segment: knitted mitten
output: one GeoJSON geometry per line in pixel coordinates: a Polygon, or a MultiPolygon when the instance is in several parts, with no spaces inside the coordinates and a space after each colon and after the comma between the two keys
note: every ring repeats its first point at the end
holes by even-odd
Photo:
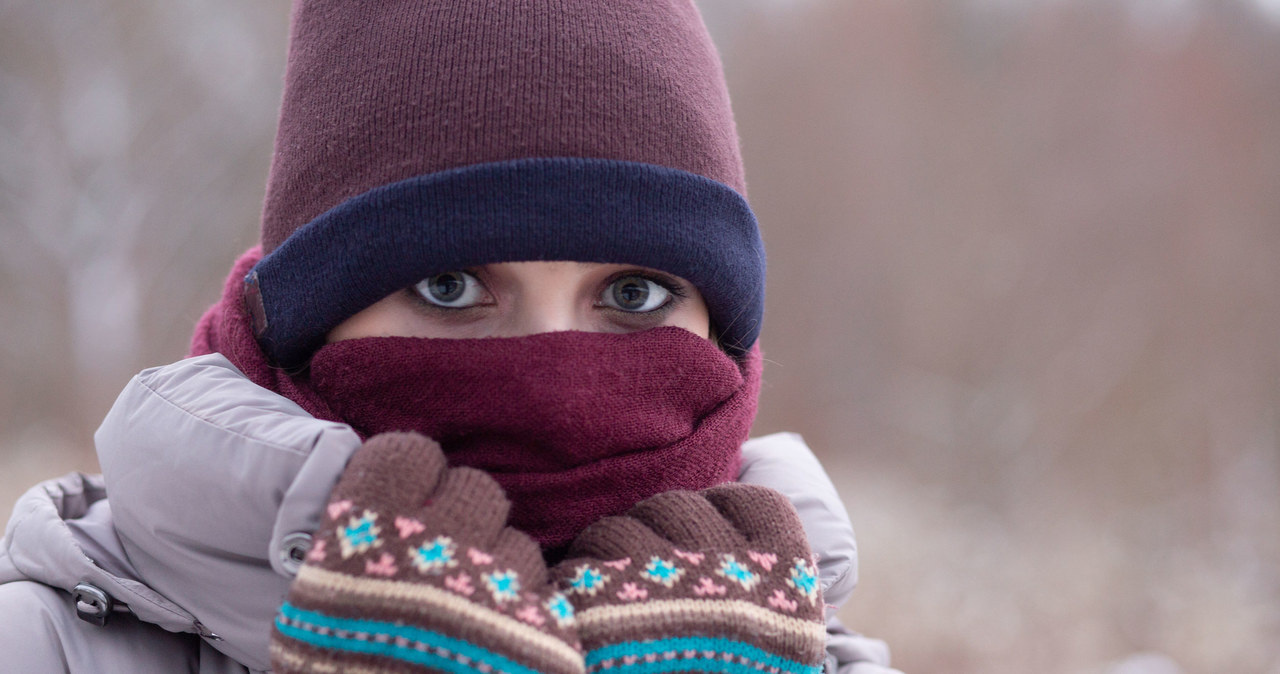
{"type": "Polygon", "coordinates": [[[577,623],[588,673],[604,670],[621,674],[653,674],[672,671],[817,674],[824,659],[826,631],[817,569],[795,510],[783,495],[764,487],[732,483],[698,492],[672,491],[647,499],[624,516],[605,518],[587,528],[572,544],[568,558],[552,570],[577,610],[577,623]]]}
{"type": "Polygon", "coordinates": [[[572,605],[552,586],[538,546],[524,534],[505,526],[509,505],[499,486],[487,474],[468,468],[449,469],[438,445],[422,435],[390,432],[373,437],[356,452],[332,494],[325,519],[277,617],[271,645],[273,672],[414,672],[445,671],[457,674],[503,672],[514,674],[583,672],[582,656],[577,644],[572,605]]]}

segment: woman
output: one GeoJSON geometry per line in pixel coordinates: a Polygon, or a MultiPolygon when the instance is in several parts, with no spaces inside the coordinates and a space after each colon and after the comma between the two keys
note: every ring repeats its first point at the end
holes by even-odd
{"type": "MultiPolygon", "coordinates": [[[[303,576],[414,583],[480,605],[442,614],[444,636],[477,635],[476,615],[512,617],[526,608],[502,603],[512,577],[491,575],[488,593],[474,589],[483,566],[509,560],[541,612],[563,586],[568,604],[590,612],[649,593],[673,601],[742,587],[739,601],[821,622],[824,606],[785,567],[808,556],[804,540],[778,534],[795,516],[773,491],[697,492],[733,480],[766,484],[796,499],[817,559],[826,603],[840,605],[856,579],[852,531],[826,476],[792,435],[746,442],[759,388],[758,334],[763,311],[764,255],[745,185],[721,64],[691,2],[449,2],[297,0],[294,10],[286,86],[259,245],[237,260],[220,301],[198,324],[189,360],[142,373],[127,387],[95,438],[106,482],[74,475],[34,492],[15,510],[0,563],[0,651],[22,653],[24,671],[261,671],[274,623],[276,668],[304,671],[346,661],[326,642],[299,640],[306,615],[332,619],[351,605],[315,597],[303,576]],[[737,587],[691,569],[692,560],[734,554],[737,587]],[[442,536],[467,554],[413,565],[397,554],[445,554],[442,536]],[[728,515],[763,508],[766,535],[728,515]],[[776,587],[745,574],[762,574],[781,556],[776,587]],[[666,546],[653,570],[636,557],[666,546]],[[56,588],[75,592],[78,622],[56,588]],[[779,550],[747,549],[755,533],[779,550]],[[449,560],[472,570],[467,585],[449,560]]],[[[624,620],[587,635],[547,614],[525,612],[525,624],[604,659],[633,626],[624,620]]],[[[848,635],[836,624],[826,645],[828,668],[887,663],[880,643],[848,635]]],[[[505,641],[488,650],[501,655],[521,651],[505,641]]],[[[403,658],[393,666],[437,667],[403,658]]]]}

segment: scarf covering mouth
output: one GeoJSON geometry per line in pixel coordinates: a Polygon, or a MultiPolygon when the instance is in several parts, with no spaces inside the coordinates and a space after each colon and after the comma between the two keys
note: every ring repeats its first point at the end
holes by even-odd
{"type": "Polygon", "coordinates": [[[293,375],[270,365],[254,339],[242,297],[244,275],[262,256],[255,247],[236,260],[221,298],[197,324],[190,355],[221,352],[254,382],[290,399],[317,418],[349,424],[365,438],[387,431],[417,431],[440,442],[452,465],[471,466],[492,474],[512,501],[511,524],[529,534],[546,549],[562,548],[589,524],[605,516],[620,514],[647,497],[674,489],[701,489],[734,479],[757,405],[761,365],[758,347],[735,361],[708,340],[680,328],[667,327],[626,334],[559,332],[507,338],[457,339],[370,337],[326,344],[314,354],[308,370],[293,375]]]}

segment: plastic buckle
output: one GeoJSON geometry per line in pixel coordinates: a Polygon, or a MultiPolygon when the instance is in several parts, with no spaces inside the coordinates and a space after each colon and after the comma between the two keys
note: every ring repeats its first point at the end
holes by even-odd
{"type": "Polygon", "coordinates": [[[87,622],[100,626],[105,626],[109,614],[113,611],[115,603],[110,595],[96,586],[86,583],[80,583],[72,591],[78,617],[87,622]]]}

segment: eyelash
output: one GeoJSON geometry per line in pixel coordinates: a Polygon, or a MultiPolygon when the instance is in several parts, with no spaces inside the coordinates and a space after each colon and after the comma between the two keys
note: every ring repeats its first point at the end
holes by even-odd
{"type": "MultiPolygon", "coordinates": [[[[436,314],[448,316],[471,309],[482,308],[484,304],[465,307],[448,307],[433,303],[420,294],[412,285],[403,290],[418,306],[436,314]]],[[[488,286],[479,270],[475,268],[456,270],[474,277],[480,284],[485,292],[491,296],[488,286]]]]}
{"type": "MultiPolygon", "coordinates": [[[[657,313],[688,297],[688,292],[684,284],[664,274],[637,269],[635,270],[623,270],[612,275],[605,280],[596,296],[594,305],[601,308],[613,309],[602,304],[599,298],[608,288],[621,279],[632,277],[641,278],[652,282],[664,288],[674,299],[649,313],[657,313]]],[[[410,286],[404,290],[419,306],[436,313],[449,314],[482,307],[487,305],[452,308],[443,306],[430,302],[410,286]]],[[[492,295],[482,271],[477,268],[467,268],[460,271],[471,275],[482,285],[486,293],[492,295]]]]}
{"type": "Polygon", "coordinates": [[[663,274],[642,270],[627,270],[611,275],[603,284],[601,292],[603,292],[619,280],[631,277],[641,278],[653,282],[667,290],[673,298],[682,299],[687,297],[688,293],[683,285],[672,278],[663,274]]]}

